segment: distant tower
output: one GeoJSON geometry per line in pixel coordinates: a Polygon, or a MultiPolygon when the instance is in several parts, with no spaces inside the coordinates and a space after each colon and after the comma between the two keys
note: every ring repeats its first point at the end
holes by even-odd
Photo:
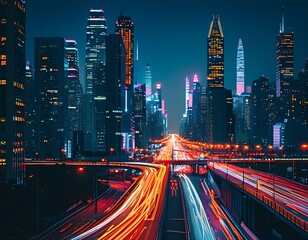
{"type": "Polygon", "coordinates": [[[210,27],[208,37],[208,45],[207,50],[208,48],[208,60],[207,58],[208,70],[207,82],[209,88],[223,88],[224,86],[224,38],[221,25],[219,16],[213,16],[210,27]]]}
{"type": "Polygon", "coordinates": [[[134,110],[135,130],[135,147],[138,148],[145,148],[146,146],[146,95],[145,97],[146,88],[145,84],[141,85],[142,84],[138,84],[135,88],[134,99],[134,110]]]}
{"type": "Polygon", "coordinates": [[[146,66],[145,72],[145,76],[146,92],[146,97],[147,97],[151,96],[152,92],[152,82],[151,67],[149,63],[147,63],[146,66]]]}
{"type": "Polygon", "coordinates": [[[186,117],[188,113],[189,97],[190,87],[190,83],[188,77],[186,77],[185,90],[185,115],[186,117]]]}
{"type": "Polygon", "coordinates": [[[282,6],[282,18],[280,26],[280,30],[277,36],[276,49],[276,96],[280,98],[281,94],[284,98],[288,94],[289,90],[290,80],[293,80],[294,74],[294,38],[293,33],[285,33],[285,29],[284,8],[282,6]]]}
{"type": "Polygon", "coordinates": [[[239,40],[237,54],[237,66],[236,70],[237,74],[236,89],[236,93],[237,95],[241,95],[244,91],[245,93],[245,71],[244,54],[244,50],[243,46],[242,41],[240,38],[239,40]]]}
{"type": "Polygon", "coordinates": [[[195,74],[193,80],[193,89],[194,91],[199,82],[199,78],[198,78],[197,74],[195,74]]]}

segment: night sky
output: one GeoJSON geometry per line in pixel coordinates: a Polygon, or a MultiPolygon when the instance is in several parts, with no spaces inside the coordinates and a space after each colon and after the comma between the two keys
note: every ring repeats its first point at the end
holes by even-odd
{"type": "MultiPolygon", "coordinates": [[[[275,78],[275,44],[281,18],[281,0],[260,0],[256,1],[240,0],[128,0],[53,0],[49,1],[35,0],[28,0],[27,5],[27,57],[33,65],[34,45],[34,37],[44,36],[49,37],[58,36],[77,40],[79,47],[81,74],[82,84],[85,78],[84,66],[86,31],[86,24],[90,8],[100,8],[104,10],[107,21],[108,33],[114,33],[115,23],[123,5],[125,15],[131,17],[135,24],[135,41],[139,41],[139,82],[144,83],[144,76],[145,64],[149,62],[152,68],[153,83],[161,82],[163,86],[163,99],[165,99],[169,120],[169,129],[171,133],[179,131],[179,122],[184,112],[185,84],[185,76],[192,78],[194,73],[198,73],[202,85],[206,84],[207,65],[206,60],[207,56],[206,52],[207,36],[212,15],[220,14],[225,40],[225,86],[234,90],[236,75],[236,55],[238,39],[242,38],[244,46],[246,83],[250,84],[255,79],[262,75],[268,76],[271,82],[275,78]]],[[[295,46],[295,77],[304,65],[305,58],[308,58],[308,0],[284,0],[285,11],[286,31],[294,31],[295,46]]]]}

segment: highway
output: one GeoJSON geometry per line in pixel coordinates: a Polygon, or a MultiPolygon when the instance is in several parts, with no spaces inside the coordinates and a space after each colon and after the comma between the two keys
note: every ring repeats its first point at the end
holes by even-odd
{"type": "MultiPolygon", "coordinates": [[[[139,179],[130,187],[119,205],[107,215],[104,219],[100,221],[94,226],[80,234],[76,235],[71,239],[156,239],[156,237],[160,221],[163,205],[163,201],[165,197],[165,191],[167,184],[167,178],[168,174],[166,166],[144,163],[120,163],[124,167],[137,168],[143,171],[139,179]]],[[[111,166],[114,164],[108,164],[111,166]]]]}
{"type": "MultiPolygon", "coordinates": [[[[231,221],[223,209],[217,203],[208,187],[204,187],[206,183],[201,181],[202,178],[184,174],[188,170],[186,166],[175,166],[173,171],[179,172],[178,176],[180,188],[183,193],[184,202],[185,206],[181,206],[186,210],[184,213],[184,218],[187,217],[188,233],[190,239],[246,239],[240,235],[244,235],[237,225],[235,228],[235,223],[231,221]]],[[[158,156],[154,161],[164,161],[166,164],[171,158],[171,153],[173,161],[192,161],[196,159],[196,152],[186,147],[189,143],[181,138],[177,135],[171,135],[169,141],[165,141],[165,145],[158,156]]],[[[175,183],[176,179],[170,179],[175,183]]]]}
{"type": "Polygon", "coordinates": [[[73,214],[57,224],[48,229],[33,239],[51,239],[49,240],[56,239],[67,239],[71,236],[81,232],[90,227],[94,225],[96,221],[103,218],[116,203],[120,198],[124,192],[123,184],[115,182],[110,182],[110,190],[102,197],[98,200],[97,205],[97,214],[95,214],[95,203],[92,204],[76,214],[73,214]]]}
{"type": "Polygon", "coordinates": [[[295,182],[270,174],[249,169],[246,169],[234,166],[230,164],[211,162],[208,166],[216,173],[243,188],[248,192],[269,204],[273,202],[275,203],[274,208],[280,212],[285,211],[295,216],[294,222],[299,221],[301,222],[295,223],[301,227],[305,225],[307,230],[308,210],[308,186],[295,182]]]}
{"type": "Polygon", "coordinates": [[[187,210],[187,216],[189,224],[190,232],[192,239],[203,239],[212,240],[216,239],[214,230],[209,222],[208,218],[205,212],[203,205],[197,192],[192,183],[186,174],[179,174],[180,180],[183,187],[183,191],[187,210]]]}

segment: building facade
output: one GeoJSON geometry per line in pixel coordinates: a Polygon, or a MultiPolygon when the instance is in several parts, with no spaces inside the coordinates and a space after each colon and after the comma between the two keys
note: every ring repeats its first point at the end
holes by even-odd
{"type": "Polygon", "coordinates": [[[58,37],[43,37],[41,38],[35,38],[35,80],[37,97],[37,131],[38,137],[37,139],[38,157],[43,160],[58,160],[63,159],[65,150],[65,141],[68,137],[69,122],[68,119],[68,81],[67,77],[68,65],[65,50],[65,42],[64,38],[58,37]]]}
{"type": "Polygon", "coordinates": [[[121,35],[117,34],[109,34],[107,37],[107,43],[106,66],[107,64],[106,73],[106,102],[107,100],[106,109],[106,147],[107,151],[110,156],[122,157],[125,143],[125,139],[123,137],[123,110],[125,106],[125,87],[124,89],[126,76],[125,73],[125,58],[126,60],[125,47],[121,35]]]}
{"type": "Polygon", "coordinates": [[[70,119],[68,129],[67,128],[68,133],[68,137],[65,143],[65,151],[68,158],[72,158],[73,135],[74,131],[82,131],[82,87],[80,82],[79,67],[79,58],[77,44],[75,40],[65,39],[65,44],[66,56],[68,64],[68,119],[70,119]]]}
{"type": "Polygon", "coordinates": [[[0,28],[0,100],[1,104],[0,109],[0,181],[7,182],[14,184],[23,184],[24,172],[24,138],[25,116],[24,86],[25,82],[25,48],[26,34],[25,30],[26,20],[26,12],[25,1],[19,0],[14,1],[0,1],[0,17],[1,21],[0,28]]]}
{"type": "Polygon", "coordinates": [[[219,16],[213,16],[210,27],[208,35],[207,48],[208,53],[207,64],[208,68],[207,81],[207,86],[210,88],[224,88],[224,37],[221,25],[219,16]]]}
{"type": "Polygon", "coordinates": [[[237,57],[236,76],[236,95],[241,95],[244,91],[245,93],[245,68],[244,55],[244,51],[243,44],[241,39],[239,39],[238,47],[237,52],[237,57]]]}
{"type": "Polygon", "coordinates": [[[115,29],[115,33],[120,35],[124,43],[125,48],[126,52],[125,66],[126,76],[124,88],[125,93],[124,96],[124,102],[125,104],[123,109],[122,130],[123,130],[122,135],[125,140],[125,149],[130,152],[131,152],[134,147],[134,130],[133,109],[134,87],[134,24],[131,18],[123,15],[122,12],[116,23],[115,29]]]}
{"type": "Polygon", "coordinates": [[[103,9],[91,9],[87,23],[86,42],[86,56],[85,63],[86,81],[84,101],[84,118],[85,150],[92,153],[105,151],[105,132],[104,123],[102,124],[105,118],[105,107],[106,103],[105,88],[106,81],[105,76],[106,52],[106,42],[107,30],[106,21],[103,9]]]}

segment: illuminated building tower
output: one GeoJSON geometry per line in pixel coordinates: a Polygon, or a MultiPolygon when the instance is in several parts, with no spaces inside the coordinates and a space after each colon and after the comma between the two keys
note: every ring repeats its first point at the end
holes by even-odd
{"type": "Polygon", "coordinates": [[[134,86],[134,78],[133,80],[134,74],[134,24],[130,17],[124,16],[122,12],[118,19],[117,23],[116,21],[115,32],[116,34],[120,34],[123,40],[125,46],[126,54],[125,66],[126,68],[125,91],[125,96],[124,94],[125,101],[125,105],[123,111],[123,130],[122,134],[124,139],[128,139],[125,142],[126,146],[125,147],[127,151],[131,151],[133,147],[134,137],[132,134],[134,132],[133,127],[133,108],[134,86]]]}
{"type": "Polygon", "coordinates": [[[106,102],[107,100],[106,109],[106,149],[110,156],[122,156],[123,150],[125,143],[126,139],[122,137],[123,129],[123,114],[125,102],[124,95],[125,97],[125,87],[124,89],[125,81],[125,47],[122,38],[119,34],[110,34],[107,36],[106,73],[106,102]]]}
{"type": "Polygon", "coordinates": [[[26,122],[25,133],[24,131],[25,136],[24,141],[25,139],[25,157],[31,159],[35,158],[36,146],[36,127],[35,129],[36,123],[36,110],[35,105],[36,107],[35,88],[34,81],[32,72],[32,68],[29,62],[29,61],[26,62],[25,83],[25,104],[26,122]]]}
{"type": "Polygon", "coordinates": [[[152,82],[151,67],[149,63],[146,64],[145,72],[145,76],[146,92],[146,97],[150,97],[152,93],[152,82]]]}
{"type": "Polygon", "coordinates": [[[65,48],[66,52],[66,56],[68,63],[68,117],[69,121],[68,132],[68,137],[66,140],[66,156],[70,159],[72,155],[72,151],[73,131],[80,131],[82,128],[82,106],[81,108],[82,100],[82,88],[80,83],[79,70],[79,59],[77,45],[76,41],[67,39],[65,41],[66,44],[65,48]]]}
{"type": "Polygon", "coordinates": [[[138,85],[135,89],[134,98],[134,112],[133,110],[135,125],[135,147],[138,148],[145,148],[146,146],[146,117],[146,86],[144,83],[143,85],[139,84],[138,85]]]}
{"type": "Polygon", "coordinates": [[[86,86],[84,100],[84,123],[85,151],[93,152],[98,151],[103,151],[104,149],[105,134],[103,126],[102,119],[105,119],[105,106],[106,102],[105,89],[105,77],[106,51],[106,40],[107,32],[106,21],[103,9],[90,9],[90,15],[87,22],[86,45],[86,57],[85,61],[86,73],[86,86]]]}
{"type": "Polygon", "coordinates": [[[187,116],[188,110],[189,99],[190,83],[188,77],[186,77],[185,84],[185,111],[184,116],[187,116]]]}
{"type": "Polygon", "coordinates": [[[25,116],[24,90],[25,68],[26,59],[25,58],[25,34],[26,16],[25,1],[19,0],[14,1],[0,1],[0,17],[1,21],[0,26],[0,104],[1,102],[0,111],[0,182],[4,181],[14,184],[22,184],[24,175],[24,138],[25,116]]]}
{"type": "Polygon", "coordinates": [[[245,93],[245,73],[244,54],[244,50],[243,46],[242,41],[240,38],[239,40],[237,54],[237,66],[236,73],[237,71],[236,89],[236,93],[237,95],[241,95],[244,91],[245,93]]]}
{"type": "Polygon", "coordinates": [[[138,83],[140,80],[139,73],[140,75],[139,62],[139,53],[138,40],[136,43],[135,53],[134,56],[135,56],[134,65],[134,83],[138,83]]]}
{"type": "Polygon", "coordinates": [[[282,13],[282,20],[280,26],[280,30],[277,36],[276,49],[276,96],[279,97],[281,96],[286,97],[289,92],[289,85],[291,80],[293,80],[294,74],[294,38],[293,33],[286,33],[285,28],[284,13],[282,13]]]}
{"type": "Polygon", "coordinates": [[[270,131],[272,131],[272,127],[269,124],[268,117],[269,119],[269,100],[268,102],[269,94],[269,82],[268,78],[262,76],[258,79],[253,81],[252,85],[251,102],[252,105],[251,114],[252,143],[255,144],[259,144],[265,147],[269,142],[270,131]]]}
{"type": "Polygon", "coordinates": [[[210,27],[208,35],[208,40],[207,42],[208,46],[207,51],[208,49],[208,57],[207,61],[208,67],[207,86],[210,88],[223,88],[224,86],[224,38],[221,25],[219,16],[213,16],[210,27]]]}
{"type": "Polygon", "coordinates": [[[191,127],[192,136],[191,140],[193,141],[197,141],[200,139],[197,139],[197,135],[200,135],[198,127],[199,127],[198,120],[200,109],[200,104],[201,94],[202,88],[199,82],[198,76],[195,73],[193,80],[193,84],[192,103],[192,122],[190,123],[191,127]]]}
{"type": "Polygon", "coordinates": [[[67,103],[68,97],[67,68],[68,67],[66,58],[65,47],[65,39],[58,37],[46,37],[42,38],[35,38],[34,48],[35,46],[35,79],[37,99],[37,121],[38,141],[37,145],[38,149],[38,157],[43,160],[58,160],[64,158],[65,144],[65,139],[68,139],[68,107],[67,103]]]}

